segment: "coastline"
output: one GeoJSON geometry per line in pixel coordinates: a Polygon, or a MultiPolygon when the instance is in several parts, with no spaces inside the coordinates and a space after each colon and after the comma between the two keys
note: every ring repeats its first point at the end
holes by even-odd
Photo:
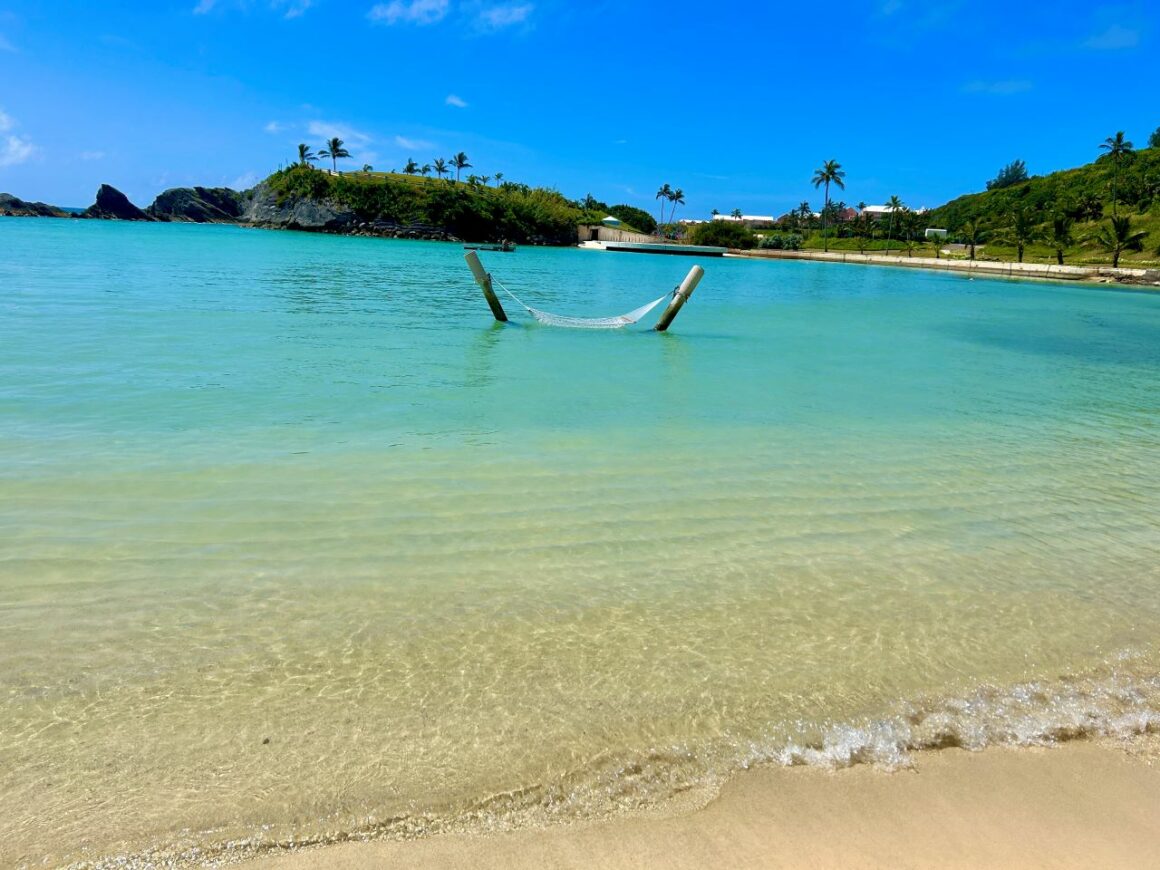
{"type": "Polygon", "coordinates": [[[482,835],[446,835],[422,840],[349,843],[269,854],[245,864],[255,870],[342,870],[364,866],[560,868],[733,867],[1049,867],[1144,866],[1154,861],[1160,831],[1160,736],[1148,735],[1124,744],[1106,740],[1068,742],[1051,748],[993,748],[980,752],[946,749],[923,752],[914,768],[891,773],[865,764],[834,771],[811,767],[761,768],[736,776],[708,806],[674,816],[624,818],[590,824],[482,835]]]}
{"type": "Polygon", "coordinates": [[[917,268],[938,271],[952,271],[992,278],[1044,280],[1126,285],[1145,288],[1160,288],[1160,269],[1114,268],[1107,266],[1077,266],[974,260],[956,260],[948,258],[885,256],[847,252],[752,250],[731,250],[727,256],[748,259],[794,260],[917,268]]]}

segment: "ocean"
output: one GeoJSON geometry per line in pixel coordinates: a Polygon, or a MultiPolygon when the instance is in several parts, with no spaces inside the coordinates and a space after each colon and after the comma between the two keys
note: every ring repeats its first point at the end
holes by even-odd
{"type": "MultiPolygon", "coordinates": [[[[670,330],[594,331],[540,326],[505,296],[511,323],[495,324],[457,245],[336,237],[230,227],[9,218],[0,220],[0,865],[113,866],[228,861],[290,844],[496,830],[659,811],[708,801],[729,778],[752,765],[915,765],[929,748],[1039,745],[1084,736],[1132,737],[1160,726],[1160,296],[1104,287],[972,279],[951,273],[802,262],[701,260],[707,275],[670,330]]],[[[486,266],[526,303],[560,314],[593,317],[625,313],[677,285],[693,259],[524,247],[513,254],[481,253],[486,266]]]]}

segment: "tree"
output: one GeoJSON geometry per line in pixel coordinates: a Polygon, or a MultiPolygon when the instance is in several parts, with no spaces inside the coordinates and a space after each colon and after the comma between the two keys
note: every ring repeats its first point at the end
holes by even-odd
{"type": "Polygon", "coordinates": [[[425,177],[429,176],[429,175],[432,170],[432,166],[429,164],[424,164],[419,170],[421,175],[425,177]]]}
{"type": "Polygon", "coordinates": [[[472,166],[467,155],[463,152],[459,152],[451,158],[451,165],[455,167],[456,171],[456,181],[458,182],[460,178],[460,172],[464,169],[471,168],[472,166]]]}
{"type": "Polygon", "coordinates": [[[1113,268],[1117,268],[1121,252],[1128,250],[1137,251],[1142,250],[1144,237],[1146,233],[1142,231],[1132,232],[1130,217],[1113,216],[1110,220],[1110,226],[1106,225],[1101,227],[1095,236],[1095,241],[1113,256],[1113,268]]]}
{"type": "Polygon", "coordinates": [[[1149,137],[1149,148],[1160,148],[1160,126],[1149,137]]]}
{"type": "Polygon", "coordinates": [[[1012,244],[1016,246],[1018,262],[1023,262],[1026,245],[1038,239],[1039,235],[1032,212],[1028,208],[1020,207],[1014,210],[1000,240],[1006,244],[1012,244]]]}
{"type": "Polygon", "coordinates": [[[1028,180],[1028,175],[1024,160],[1016,160],[1001,169],[996,178],[987,182],[986,186],[987,190],[1001,189],[1028,180]]]}
{"type": "Polygon", "coordinates": [[[492,176],[487,175],[483,175],[479,177],[481,182],[484,186],[488,186],[492,176]]]}
{"type": "Polygon", "coordinates": [[[892,237],[895,218],[896,213],[903,211],[906,207],[897,195],[892,195],[888,204],[891,211],[887,239],[887,256],[890,252],[890,244],[892,237]]]}
{"type": "Polygon", "coordinates": [[[812,182],[816,190],[820,186],[825,185],[825,201],[822,213],[822,227],[824,247],[824,251],[828,253],[828,237],[826,232],[827,220],[827,213],[829,209],[829,192],[830,184],[833,183],[844,190],[844,180],[845,174],[836,160],[831,159],[825,161],[823,165],[816,170],[812,182]]]}
{"type": "Polygon", "coordinates": [[[403,170],[404,174],[412,175],[417,174],[419,170],[419,166],[413,158],[409,158],[403,170]]]}
{"type": "Polygon", "coordinates": [[[658,227],[664,224],[664,204],[671,196],[673,191],[669,183],[665,182],[658,190],[655,196],[656,199],[661,200],[660,213],[660,218],[658,222],[658,227]]]}
{"type": "Polygon", "coordinates": [[[915,249],[918,244],[915,237],[922,221],[921,215],[908,209],[904,209],[902,220],[902,224],[905,236],[904,242],[907,252],[908,257],[912,257],[915,249]]]}
{"type": "Polygon", "coordinates": [[[500,185],[504,177],[504,173],[496,171],[494,175],[494,178],[498,187],[500,185]]]}
{"type": "Polygon", "coordinates": [[[1117,188],[1119,167],[1122,157],[1131,154],[1133,150],[1133,143],[1125,139],[1124,131],[1118,131],[1114,137],[1109,137],[1099,146],[1101,150],[1106,150],[1113,160],[1113,181],[1112,185],[1113,215],[1118,217],[1117,196],[1117,188]]]}
{"type": "Polygon", "coordinates": [[[607,210],[608,214],[620,220],[624,223],[643,233],[653,233],[657,227],[656,221],[650,214],[643,210],[626,204],[611,205],[607,210]]]}
{"type": "Polygon", "coordinates": [[[337,137],[334,137],[327,141],[327,146],[318,153],[318,157],[332,159],[333,171],[337,173],[337,169],[336,160],[342,158],[348,158],[352,155],[343,147],[343,140],[337,137]]]}
{"type": "Polygon", "coordinates": [[[737,220],[741,220],[743,216],[741,209],[735,208],[731,213],[731,217],[737,220]]]}
{"type": "Polygon", "coordinates": [[[1050,237],[1050,241],[1055,250],[1058,265],[1064,265],[1064,249],[1074,244],[1074,239],[1072,235],[1073,219],[1063,214],[1058,214],[1052,217],[1052,227],[1050,237]]]}
{"type": "Polygon", "coordinates": [[[443,175],[449,173],[446,162],[441,158],[436,158],[433,163],[433,168],[438,177],[441,179],[443,175]]]}
{"type": "Polygon", "coordinates": [[[976,255],[976,246],[981,243],[984,234],[981,225],[977,219],[971,218],[966,221],[960,229],[959,234],[964,240],[964,243],[968,245],[969,249],[969,259],[974,262],[976,255]]]}
{"type": "Polygon", "coordinates": [[[373,170],[373,166],[369,164],[364,164],[361,171],[365,174],[370,174],[373,170]]]}
{"type": "Polygon", "coordinates": [[[317,159],[316,155],[311,150],[305,143],[300,143],[298,146],[298,158],[299,164],[305,166],[317,159]]]}
{"type": "Polygon", "coordinates": [[[718,209],[715,208],[711,210],[711,216],[715,217],[719,215],[720,213],[718,209]]]}
{"type": "Polygon", "coordinates": [[[673,205],[671,214],[670,215],[670,223],[674,220],[676,207],[685,204],[683,189],[677,188],[671,194],[669,198],[673,205]]]}

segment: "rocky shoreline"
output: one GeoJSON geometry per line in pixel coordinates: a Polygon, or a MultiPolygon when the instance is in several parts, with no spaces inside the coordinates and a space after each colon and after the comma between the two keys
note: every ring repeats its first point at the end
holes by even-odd
{"type": "Polygon", "coordinates": [[[142,209],[135,205],[120,191],[110,185],[102,184],[92,205],[80,213],[72,212],[45,203],[24,201],[10,194],[0,192],[0,216],[35,217],[163,222],[216,223],[272,229],[284,229],[356,236],[457,242],[461,240],[444,228],[422,224],[403,225],[389,221],[360,219],[354,212],[331,201],[291,197],[281,201],[267,184],[263,183],[250,190],[241,192],[226,188],[175,188],[164,191],[147,207],[142,209]]]}

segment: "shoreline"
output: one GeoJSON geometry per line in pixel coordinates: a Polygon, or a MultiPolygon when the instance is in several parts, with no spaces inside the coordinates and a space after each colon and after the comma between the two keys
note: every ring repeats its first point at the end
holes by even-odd
{"type": "Polygon", "coordinates": [[[1076,266],[942,258],[886,256],[848,252],[749,250],[731,250],[727,256],[746,259],[792,260],[917,268],[938,271],[952,271],[994,278],[1045,280],[1123,285],[1148,289],[1160,287],[1160,269],[1148,269],[1102,266],[1076,266]]]}
{"type": "Polygon", "coordinates": [[[244,863],[254,870],[342,870],[366,866],[559,868],[738,867],[1046,867],[1145,866],[1154,860],[1160,831],[1160,737],[1151,734],[1125,744],[1106,740],[1068,742],[1051,748],[992,748],[979,752],[945,748],[922,754],[914,768],[891,773],[865,764],[837,770],[809,767],[759,768],[734,777],[708,806],[673,816],[639,816],[576,825],[472,835],[450,834],[420,840],[356,842],[268,854],[244,863]]]}

